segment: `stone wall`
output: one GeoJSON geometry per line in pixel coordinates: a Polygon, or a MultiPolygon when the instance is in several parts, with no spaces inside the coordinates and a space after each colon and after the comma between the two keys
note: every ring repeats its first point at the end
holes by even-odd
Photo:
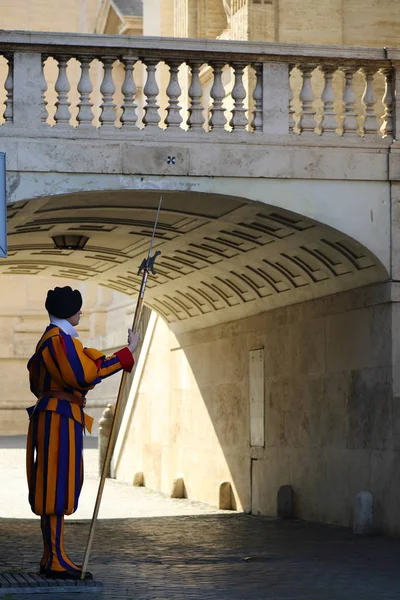
{"type": "Polygon", "coordinates": [[[290,0],[278,0],[275,4],[277,26],[276,30],[277,34],[275,41],[295,43],[302,43],[365,46],[397,46],[400,32],[400,17],[397,0],[382,0],[378,2],[371,0],[351,0],[351,2],[342,2],[342,0],[290,0]]]}
{"type": "MultiPolygon", "coordinates": [[[[0,378],[1,382],[0,405],[0,435],[26,434],[27,422],[26,408],[36,401],[29,389],[27,362],[34,351],[35,346],[48,323],[48,318],[44,306],[47,290],[57,285],[70,285],[81,290],[84,300],[82,321],[78,329],[80,337],[85,346],[94,347],[104,351],[108,355],[126,344],[127,330],[133,319],[133,302],[123,294],[93,285],[52,278],[13,276],[1,275],[0,280],[1,289],[7,292],[1,297],[0,314],[0,378]]],[[[105,380],[88,394],[87,412],[96,419],[93,434],[97,436],[97,424],[107,403],[114,403],[117,395],[120,377],[116,376],[105,380]]]]}
{"type": "MultiPolygon", "coordinates": [[[[221,35],[239,40],[270,41],[309,44],[323,44],[361,46],[397,46],[400,33],[400,14],[397,0],[353,0],[346,2],[339,0],[273,0],[230,0],[225,2],[226,7],[231,6],[231,18],[229,23],[223,7],[223,0],[175,0],[175,27],[167,27],[162,35],[173,35],[193,37],[216,37],[221,35]],[[203,26],[203,22],[212,24],[213,28],[203,26]],[[226,34],[222,33],[226,27],[226,34]],[[188,24],[188,15],[191,20],[188,24]]],[[[156,0],[166,4],[172,0],[156,0]]],[[[149,10],[144,2],[144,11],[149,10]]]]}
{"type": "Polygon", "coordinates": [[[159,319],[117,472],[118,478],[132,482],[135,473],[143,471],[146,485],[169,493],[176,477],[183,477],[188,497],[218,505],[220,483],[231,481],[238,509],[259,514],[276,515],[276,493],[281,484],[290,484],[294,488],[296,518],[351,526],[353,502],[359,492],[367,489],[374,493],[376,525],[380,531],[400,534],[400,519],[397,507],[400,482],[396,466],[399,456],[391,433],[397,428],[392,416],[392,318],[397,305],[389,302],[390,284],[360,290],[288,307],[232,323],[181,335],[179,341],[159,319]],[[261,429],[257,410],[250,419],[249,379],[249,352],[261,348],[264,356],[264,447],[250,447],[250,430],[261,429]]]}
{"type": "Polygon", "coordinates": [[[69,0],[56,7],[54,0],[20,0],[13,2],[9,0],[0,0],[0,29],[13,30],[23,30],[65,32],[93,32],[100,3],[99,0],[69,0]]]}

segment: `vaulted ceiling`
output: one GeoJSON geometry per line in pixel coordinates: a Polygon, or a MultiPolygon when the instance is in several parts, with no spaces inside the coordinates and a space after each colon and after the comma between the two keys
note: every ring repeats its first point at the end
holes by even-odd
{"type": "MultiPolygon", "coordinates": [[[[149,277],[145,300],[177,331],[195,329],[252,315],[280,306],[350,289],[386,279],[386,271],[375,257],[359,244],[345,235],[317,222],[275,207],[227,196],[187,192],[167,192],[164,196],[154,249],[162,250],[155,267],[158,275],[149,277]]],[[[135,296],[141,283],[136,271],[147,254],[159,197],[159,191],[119,191],[87,192],[19,202],[8,206],[9,257],[0,262],[0,273],[46,275],[79,280],[87,280],[135,296]],[[56,249],[51,237],[61,234],[81,235],[90,238],[83,250],[56,249]]]]}

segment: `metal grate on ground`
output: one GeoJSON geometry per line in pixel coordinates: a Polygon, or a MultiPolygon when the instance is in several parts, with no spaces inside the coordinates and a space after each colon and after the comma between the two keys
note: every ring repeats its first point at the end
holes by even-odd
{"type": "Polygon", "coordinates": [[[0,599],[10,597],[11,594],[46,594],[54,598],[63,593],[96,593],[98,594],[102,592],[102,584],[93,580],[83,580],[85,581],[46,578],[36,573],[30,572],[5,572],[0,574],[0,599]]]}

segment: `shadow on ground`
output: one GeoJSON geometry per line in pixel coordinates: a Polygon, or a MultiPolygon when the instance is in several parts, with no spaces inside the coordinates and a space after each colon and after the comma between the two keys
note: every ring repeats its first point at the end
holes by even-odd
{"type": "MultiPolygon", "coordinates": [[[[12,436],[0,436],[0,449],[26,449],[26,435],[14,435],[12,436]]],[[[91,449],[98,449],[98,438],[90,436],[84,436],[84,448],[91,449]]]]}
{"type": "MultiPolygon", "coordinates": [[[[139,600],[198,600],[202,599],[235,600],[349,600],[361,597],[365,600],[397,600],[400,588],[400,541],[384,538],[357,538],[347,529],[298,521],[281,521],[241,514],[214,515],[133,519],[102,520],[98,522],[89,568],[104,585],[103,600],[115,600],[123,598],[139,600]]],[[[1,542],[0,571],[11,569],[35,570],[41,554],[41,539],[38,521],[0,519],[0,536],[1,542]]],[[[90,521],[69,521],[66,525],[66,548],[73,559],[78,560],[83,557],[90,521]]]]}

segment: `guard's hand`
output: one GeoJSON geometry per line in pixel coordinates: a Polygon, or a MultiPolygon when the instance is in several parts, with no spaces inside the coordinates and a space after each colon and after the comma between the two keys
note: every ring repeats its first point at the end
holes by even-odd
{"type": "Polygon", "coordinates": [[[128,329],[128,347],[133,354],[136,350],[139,344],[140,340],[140,334],[136,332],[134,332],[130,329],[128,329]]]}

